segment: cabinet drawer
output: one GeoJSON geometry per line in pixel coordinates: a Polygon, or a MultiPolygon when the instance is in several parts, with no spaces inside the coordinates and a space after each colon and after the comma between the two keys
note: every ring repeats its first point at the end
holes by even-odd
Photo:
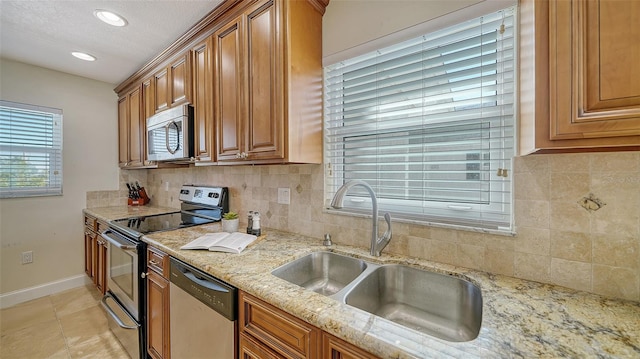
{"type": "Polygon", "coordinates": [[[242,332],[251,335],[285,357],[298,358],[313,358],[317,357],[318,344],[320,332],[317,328],[286,313],[269,304],[240,291],[240,314],[239,319],[242,332]]]}
{"type": "Polygon", "coordinates": [[[108,229],[108,224],[105,222],[101,220],[97,220],[96,223],[96,230],[99,234],[102,233],[108,229]]]}
{"type": "Polygon", "coordinates": [[[240,353],[239,358],[244,359],[283,359],[284,357],[274,352],[267,347],[262,344],[246,334],[242,333],[239,339],[239,351],[240,353]]]}
{"type": "Polygon", "coordinates": [[[148,268],[153,270],[162,276],[166,279],[168,279],[169,273],[169,256],[165,253],[153,247],[148,247],[147,252],[147,264],[148,268]]]}
{"type": "Polygon", "coordinates": [[[87,228],[93,231],[96,231],[97,229],[97,219],[93,217],[88,215],[84,215],[84,223],[87,228]]]}

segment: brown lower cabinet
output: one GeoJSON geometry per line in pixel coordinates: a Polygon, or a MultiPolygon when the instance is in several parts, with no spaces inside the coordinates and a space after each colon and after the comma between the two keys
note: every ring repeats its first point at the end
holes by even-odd
{"type": "Polygon", "coordinates": [[[239,322],[240,334],[239,347],[240,359],[302,358],[349,359],[371,359],[377,357],[321,330],[267,303],[244,292],[239,290],[239,322]]]}
{"type": "Polygon", "coordinates": [[[324,332],[322,334],[322,350],[323,354],[322,358],[329,359],[372,359],[377,357],[351,344],[328,333],[324,332]]]}
{"type": "Polygon", "coordinates": [[[169,274],[169,256],[166,254],[152,247],[148,247],[147,254],[147,264],[148,272],[146,273],[147,287],[147,352],[150,357],[156,359],[170,359],[170,335],[169,312],[170,288],[168,276],[169,274]]]}
{"type": "Polygon", "coordinates": [[[85,215],[84,245],[85,253],[85,272],[92,280],[97,289],[104,295],[107,290],[107,277],[106,273],[107,257],[107,243],[100,235],[106,228],[106,224],[91,216],[85,215]]]}

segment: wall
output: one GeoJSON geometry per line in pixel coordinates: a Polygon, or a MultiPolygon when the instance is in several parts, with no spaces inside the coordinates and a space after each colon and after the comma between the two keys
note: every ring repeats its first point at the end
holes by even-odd
{"type": "Polygon", "coordinates": [[[114,85],[87,79],[21,63],[2,59],[0,63],[0,97],[5,100],[59,108],[63,109],[63,196],[58,196],[0,200],[0,292],[3,296],[10,292],[48,283],[76,277],[84,280],[82,210],[85,206],[86,192],[97,189],[117,189],[119,172],[117,165],[117,98],[113,90],[114,85]],[[33,250],[33,264],[21,265],[21,252],[33,250]]]}
{"type": "Polygon", "coordinates": [[[323,56],[328,56],[351,49],[379,38],[430,20],[435,19],[446,14],[483,1],[481,0],[468,0],[426,1],[406,0],[402,1],[394,0],[331,0],[323,18],[323,56]]]}
{"type": "MultiPolygon", "coordinates": [[[[640,301],[640,152],[622,153],[542,155],[515,158],[514,163],[516,237],[494,235],[393,222],[393,239],[386,251],[525,279],[554,284],[613,297],[640,301]],[[590,211],[582,207],[582,199],[591,195],[605,204],[600,210],[590,211]]],[[[245,222],[247,210],[260,211],[263,226],[301,233],[321,240],[324,233],[332,233],[333,242],[369,248],[371,220],[323,213],[323,167],[318,165],[290,165],[285,166],[256,166],[150,170],[147,174],[147,187],[154,204],[178,208],[179,204],[176,194],[181,184],[192,183],[230,186],[230,208],[242,214],[241,221],[245,222]],[[277,187],[289,187],[291,191],[291,205],[277,204],[277,187]],[[165,182],[169,182],[169,191],[165,191],[165,182]]]]}

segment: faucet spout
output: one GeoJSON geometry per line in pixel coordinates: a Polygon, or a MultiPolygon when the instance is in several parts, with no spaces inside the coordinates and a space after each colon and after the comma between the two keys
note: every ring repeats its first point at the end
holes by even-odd
{"type": "Polygon", "coordinates": [[[372,205],[372,232],[371,239],[370,254],[374,256],[380,256],[382,251],[389,243],[392,237],[391,221],[389,213],[385,213],[384,217],[387,224],[387,229],[382,237],[378,238],[378,207],[376,195],[372,187],[364,181],[360,180],[353,180],[344,184],[338,189],[331,202],[331,207],[338,209],[342,208],[344,199],[349,189],[355,186],[361,186],[365,188],[371,197],[372,205]]]}

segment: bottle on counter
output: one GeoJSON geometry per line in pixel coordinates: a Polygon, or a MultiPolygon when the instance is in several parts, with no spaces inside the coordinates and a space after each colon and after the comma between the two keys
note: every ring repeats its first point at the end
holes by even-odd
{"type": "Polygon", "coordinates": [[[253,226],[253,216],[254,212],[253,211],[249,211],[248,214],[248,221],[246,233],[248,234],[252,234],[253,226]]]}
{"type": "Polygon", "coordinates": [[[251,234],[258,236],[262,235],[261,234],[260,223],[260,215],[257,211],[253,213],[252,224],[252,229],[251,234]]]}

